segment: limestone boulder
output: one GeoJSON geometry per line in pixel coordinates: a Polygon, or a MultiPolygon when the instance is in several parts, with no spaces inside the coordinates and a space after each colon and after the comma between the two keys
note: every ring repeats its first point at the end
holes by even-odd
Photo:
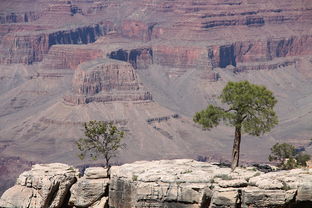
{"type": "Polygon", "coordinates": [[[71,196],[69,202],[70,205],[77,207],[91,207],[89,206],[99,207],[103,204],[108,195],[107,191],[108,189],[109,179],[107,175],[107,169],[100,167],[94,167],[85,169],[85,175],[77,180],[77,182],[70,188],[71,196]]]}
{"type": "Polygon", "coordinates": [[[53,208],[62,207],[69,193],[70,186],[76,182],[76,178],[79,174],[78,170],[70,166],[64,164],[58,163],[54,163],[50,164],[39,164],[32,166],[32,169],[21,174],[17,180],[16,185],[6,191],[1,198],[0,207],[32,207],[34,208],[49,207],[53,208]]]}
{"type": "Polygon", "coordinates": [[[142,161],[124,165],[117,167],[112,167],[109,196],[109,205],[116,208],[137,207],[156,207],[171,206],[187,208],[191,208],[208,207],[212,208],[221,207],[256,207],[260,208],[275,207],[312,207],[311,184],[312,171],[305,169],[298,169],[287,171],[279,171],[266,173],[260,172],[252,168],[237,168],[234,172],[229,168],[220,167],[216,164],[212,164],[190,160],[164,160],[160,161],[142,161]]]}

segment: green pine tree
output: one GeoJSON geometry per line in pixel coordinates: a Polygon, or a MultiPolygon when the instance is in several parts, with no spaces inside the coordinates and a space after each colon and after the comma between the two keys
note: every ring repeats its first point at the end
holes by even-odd
{"type": "Polygon", "coordinates": [[[104,157],[106,164],[106,166],[109,170],[110,166],[111,157],[112,158],[116,156],[118,150],[125,147],[125,144],[122,144],[122,140],[124,136],[124,132],[120,130],[114,125],[110,122],[98,121],[90,121],[84,124],[84,133],[85,137],[80,139],[76,142],[77,146],[81,153],[79,154],[80,159],[84,159],[86,155],[88,155],[95,160],[99,157],[104,157]]]}
{"type": "Polygon", "coordinates": [[[273,93],[263,86],[252,84],[247,81],[242,81],[240,82],[228,82],[226,86],[223,90],[220,96],[221,102],[227,105],[227,108],[223,108],[218,106],[210,105],[205,109],[195,114],[193,120],[197,123],[201,124],[205,129],[210,129],[219,125],[221,121],[234,127],[235,131],[234,143],[232,153],[232,171],[239,165],[239,160],[241,137],[242,131],[251,135],[259,136],[266,132],[270,131],[278,122],[277,115],[273,109],[277,101],[273,95],[273,93]]]}

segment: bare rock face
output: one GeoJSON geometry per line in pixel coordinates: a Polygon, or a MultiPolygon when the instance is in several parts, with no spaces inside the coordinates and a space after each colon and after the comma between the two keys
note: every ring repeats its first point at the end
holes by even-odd
{"type": "Polygon", "coordinates": [[[207,57],[208,52],[206,47],[186,46],[174,46],[167,44],[169,45],[159,45],[154,47],[153,50],[153,59],[155,64],[174,67],[185,68],[193,67],[198,68],[209,67],[209,63],[210,63],[207,57]]]}
{"type": "Polygon", "coordinates": [[[140,40],[145,41],[150,41],[152,38],[153,26],[154,28],[155,23],[150,23],[148,24],[141,21],[127,20],[122,23],[120,32],[123,36],[128,38],[140,40]]]}
{"type": "Polygon", "coordinates": [[[76,69],[79,64],[81,63],[99,58],[101,58],[103,55],[101,50],[81,47],[76,45],[55,45],[53,46],[52,46],[47,55],[44,59],[42,63],[45,67],[53,69],[65,69],[69,68],[72,69],[76,69]]]}
{"type": "Polygon", "coordinates": [[[212,208],[223,207],[257,207],[261,208],[274,207],[308,207],[312,205],[312,197],[310,193],[312,185],[312,170],[297,169],[289,171],[270,172],[266,174],[250,168],[238,168],[233,172],[228,168],[223,168],[213,164],[198,162],[191,160],[167,160],[165,161],[154,161],[150,162],[144,161],[127,164],[117,167],[112,167],[111,172],[112,177],[110,183],[109,205],[116,208],[137,207],[158,207],[169,206],[189,208],[202,207],[208,207],[212,208]]]}
{"type": "Polygon", "coordinates": [[[39,18],[40,16],[41,15],[36,12],[32,11],[27,11],[29,12],[15,12],[0,14],[0,24],[16,23],[25,22],[31,22],[39,18]]]}
{"type": "Polygon", "coordinates": [[[69,192],[70,187],[76,182],[76,178],[79,174],[78,170],[75,169],[70,166],[64,164],[56,163],[50,164],[42,164],[34,165],[30,171],[27,171],[21,174],[17,180],[16,185],[6,191],[2,196],[0,200],[0,206],[3,207],[47,207],[61,207],[64,203],[69,192]]]}
{"type": "Polygon", "coordinates": [[[92,43],[96,41],[98,37],[105,35],[112,28],[111,23],[107,22],[102,24],[94,24],[90,25],[64,29],[36,31],[37,32],[24,31],[20,33],[10,33],[4,36],[1,43],[0,58],[0,63],[9,64],[13,63],[17,63],[32,64],[33,62],[37,62],[42,61],[44,55],[48,53],[49,50],[52,45],[63,44],[83,44],[92,43]]]}
{"type": "Polygon", "coordinates": [[[151,64],[153,64],[153,49],[148,47],[144,48],[143,46],[143,48],[139,48],[128,50],[121,49],[114,51],[110,52],[108,55],[109,58],[118,60],[122,61],[126,61],[132,64],[132,66],[136,69],[146,69],[151,64]]]}
{"type": "Polygon", "coordinates": [[[125,62],[118,61],[105,59],[100,59],[94,61],[88,62],[80,65],[76,71],[73,80],[73,96],[67,96],[63,99],[67,102],[77,104],[93,102],[126,101],[151,100],[151,94],[143,90],[139,82],[136,74],[133,67],[129,63],[125,62]]]}
{"type": "Polygon", "coordinates": [[[70,205],[77,207],[90,207],[91,205],[95,207],[103,204],[102,208],[106,202],[108,194],[108,188],[109,180],[107,174],[107,169],[99,167],[93,167],[86,169],[83,177],[78,179],[76,183],[70,188],[71,196],[69,202],[70,205]]]}

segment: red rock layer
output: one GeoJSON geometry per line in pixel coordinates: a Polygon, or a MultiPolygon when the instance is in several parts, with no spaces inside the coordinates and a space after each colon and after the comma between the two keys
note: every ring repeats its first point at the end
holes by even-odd
{"type": "Polygon", "coordinates": [[[150,93],[146,91],[142,90],[142,86],[139,84],[138,79],[135,72],[133,67],[128,63],[119,61],[115,61],[106,59],[102,59],[85,63],[78,66],[73,79],[73,95],[65,96],[64,99],[65,102],[73,104],[82,104],[92,102],[128,101],[151,100],[152,98],[150,93]]]}
{"type": "Polygon", "coordinates": [[[64,69],[68,68],[72,69],[76,69],[79,64],[88,61],[103,57],[103,52],[100,50],[96,49],[84,48],[80,46],[72,45],[55,45],[53,46],[52,46],[47,55],[42,62],[45,68],[58,69],[64,69]]]}
{"type": "Polygon", "coordinates": [[[20,33],[10,33],[4,36],[1,44],[0,53],[0,63],[10,64],[11,63],[18,63],[31,64],[34,62],[42,61],[44,55],[48,53],[49,48],[53,45],[60,44],[85,44],[95,42],[97,38],[104,35],[113,28],[111,23],[107,22],[102,24],[96,24],[87,26],[83,26],[71,29],[48,31],[44,31],[20,33]]]}
{"type": "Polygon", "coordinates": [[[161,45],[153,47],[153,60],[156,64],[168,66],[181,68],[196,67],[203,67],[207,66],[209,61],[207,57],[207,50],[205,47],[187,46],[174,46],[167,44],[169,45],[161,45]]]}
{"type": "Polygon", "coordinates": [[[40,14],[36,12],[30,11],[28,12],[21,12],[15,13],[17,12],[6,13],[0,14],[0,24],[18,23],[27,22],[31,22],[37,20],[40,16],[40,14]]]}

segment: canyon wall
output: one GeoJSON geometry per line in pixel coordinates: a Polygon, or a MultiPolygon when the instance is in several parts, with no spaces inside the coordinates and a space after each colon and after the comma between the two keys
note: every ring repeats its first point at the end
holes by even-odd
{"type": "Polygon", "coordinates": [[[103,57],[103,53],[100,49],[88,48],[84,46],[82,47],[79,45],[53,45],[50,49],[48,53],[45,57],[42,62],[43,67],[47,68],[56,69],[76,69],[79,64],[88,61],[103,57]]]}
{"type": "Polygon", "coordinates": [[[36,20],[39,19],[40,15],[38,12],[30,11],[26,12],[18,12],[4,13],[0,14],[0,24],[18,23],[27,22],[31,22],[36,20]]]}
{"type": "Polygon", "coordinates": [[[97,38],[104,35],[112,29],[112,23],[106,22],[107,23],[96,24],[85,26],[81,26],[76,28],[53,31],[49,31],[49,30],[41,32],[22,32],[10,33],[4,36],[1,43],[0,56],[0,63],[9,64],[13,63],[17,63],[32,64],[33,62],[37,62],[42,61],[44,55],[48,53],[49,48],[53,45],[60,44],[85,44],[95,42],[97,38]]]}
{"type": "Polygon", "coordinates": [[[120,60],[121,61],[125,61],[131,63],[134,68],[137,69],[145,69],[151,64],[153,64],[153,49],[151,48],[146,48],[142,47],[144,48],[139,48],[128,50],[122,49],[118,49],[120,50],[110,52],[107,56],[112,59],[120,60]]]}

